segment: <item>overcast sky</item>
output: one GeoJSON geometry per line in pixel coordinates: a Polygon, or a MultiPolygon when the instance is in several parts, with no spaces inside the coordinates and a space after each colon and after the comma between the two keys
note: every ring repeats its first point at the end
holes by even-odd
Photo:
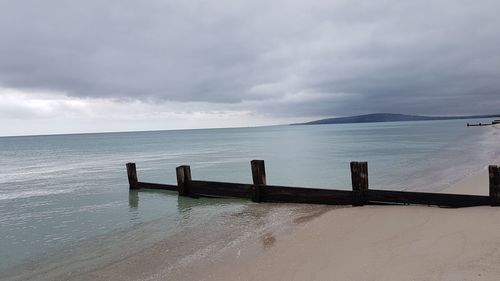
{"type": "Polygon", "coordinates": [[[0,0],[0,135],[244,126],[275,124],[310,120],[323,117],[351,115],[378,112],[444,115],[500,113],[500,1],[450,1],[351,0],[341,1],[211,0],[201,1],[135,0],[0,0]]]}

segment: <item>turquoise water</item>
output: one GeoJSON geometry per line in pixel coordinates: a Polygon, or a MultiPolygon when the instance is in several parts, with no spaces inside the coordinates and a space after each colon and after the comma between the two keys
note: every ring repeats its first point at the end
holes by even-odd
{"type": "Polygon", "coordinates": [[[28,265],[35,267],[43,259],[63,253],[71,254],[73,249],[103,241],[119,233],[129,233],[137,227],[161,219],[162,226],[141,236],[145,243],[178,233],[187,227],[194,228],[221,216],[240,211],[251,203],[242,200],[200,199],[180,198],[173,192],[129,192],[125,169],[125,162],[137,162],[139,180],[164,183],[175,183],[175,167],[182,164],[190,164],[194,179],[245,182],[251,183],[250,159],[265,159],[268,184],[350,189],[349,161],[369,161],[370,187],[384,189],[438,191],[487,165],[499,156],[500,150],[497,145],[500,138],[498,131],[492,127],[468,128],[464,124],[475,120],[440,121],[302,126],[282,126],[250,128],[118,133],[15,137],[0,137],[0,273],[28,265]]]}

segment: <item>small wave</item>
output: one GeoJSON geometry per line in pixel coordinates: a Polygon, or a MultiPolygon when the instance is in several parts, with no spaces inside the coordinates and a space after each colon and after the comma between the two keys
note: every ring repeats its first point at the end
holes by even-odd
{"type": "Polygon", "coordinates": [[[55,190],[41,190],[23,191],[15,193],[4,194],[0,194],[0,200],[8,200],[26,198],[44,196],[58,194],[69,193],[73,191],[72,189],[67,189],[63,190],[61,189],[57,189],[55,190]]]}

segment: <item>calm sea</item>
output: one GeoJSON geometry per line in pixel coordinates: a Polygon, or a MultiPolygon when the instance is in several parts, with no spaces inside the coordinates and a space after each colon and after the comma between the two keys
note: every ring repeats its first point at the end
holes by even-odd
{"type": "Polygon", "coordinates": [[[80,261],[74,257],[82,254],[74,250],[105,244],[101,256],[118,250],[136,251],[147,244],[179,233],[188,228],[194,231],[207,223],[241,211],[253,203],[241,200],[199,199],[180,198],[173,192],[129,192],[125,168],[125,162],[137,162],[139,180],[164,183],[175,183],[175,167],[182,164],[190,164],[193,178],[220,181],[251,182],[250,159],[265,159],[269,184],[346,189],[350,188],[349,161],[368,161],[370,187],[385,189],[438,191],[467,176],[480,170],[499,157],[500,130],[491,127],[467,128],[464,123],[487,120],[452,120],[440,121],[303,126],[281,126],[248,128],[116,133],[13,137],[0,137],[0,273],[0,278],[18,270],[48,266],[45,261],[59,258],[69,261],[66,267],[77,266],[80,261]],[[140,239],[141,243],[129,243],[140,239]],[[121,239],[110,239],[119,235],[121,239]]]}

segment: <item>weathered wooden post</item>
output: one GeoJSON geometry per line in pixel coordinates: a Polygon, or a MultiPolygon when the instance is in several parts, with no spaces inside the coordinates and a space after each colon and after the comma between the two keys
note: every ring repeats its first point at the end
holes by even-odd
{"type": "Polygon", "coordinates": [[[127,163],[126,165],[128,178],[129,184],[129,189],[139,189],[137,174],[136,169],[136,164],[134,163],[127,163]]]}
{"type": "Polygon", "coordinates": [[[489,168],[489,187],[490,205],[493,206],[500,206],[500,169],[498,166],[494,165],[490,165],[489,168]]]}
{"type": "Polygon", "coordinates": [[[178,192],[180,196],[189,196],[190,194],[190,189],[192,178],[191,180],[191,175],[190,166],[188,165],[184,165],[176,167],[176,173],[178,189],[178,192]]]}
{"type": "Polygon", "coordinates": [[[263,189],[266,184],[266,177],[264,160],[252,160],[251,162],[251,166],[253,182],[254,186],[252,187],[253,191],[252,196],[252,201],[255,202],[262,202],[263,200],[263,195],[264,191],[263,189]]]}
{"type": "Polygon", "coordinates": [[[351,171],[351,175],[353,194],[353,201],[352,206],[363,206],[366,201],[366,192],[368,189],[368,166],[367,162],[351,162],[350,165],[351,171]]]}

